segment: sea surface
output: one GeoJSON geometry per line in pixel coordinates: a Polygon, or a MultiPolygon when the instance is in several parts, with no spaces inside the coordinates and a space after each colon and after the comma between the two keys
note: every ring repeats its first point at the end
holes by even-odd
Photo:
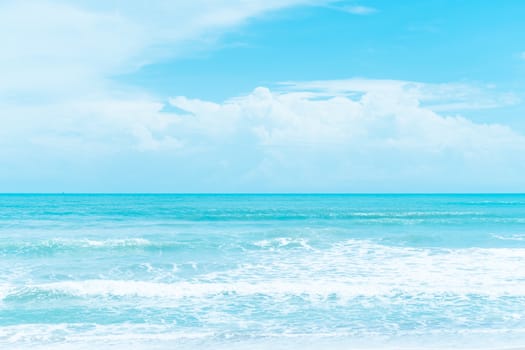
{"type": "Polygon", "coordinates": [[[525,347],[525,195],[69,195],[23,195],[0,195],[0,349],[449,349],[495,349],[525,347]]]}

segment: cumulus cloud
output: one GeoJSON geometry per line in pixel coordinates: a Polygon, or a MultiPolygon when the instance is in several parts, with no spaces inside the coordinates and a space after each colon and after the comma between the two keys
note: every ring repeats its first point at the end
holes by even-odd
{"type": "Polygon", "coordinates": [[[451,96],[461,96],[461,103],[471,105],[480,94],[481,88],[454,84],[438,86],[412,82],[357,79],[341,81],[323,81],[282,84],[273,90],[260,86],[247,95],[234,97],[220,103],[181,96],[170,98],[169,103],[175,108],[165,113],[164,104],[147,95],[104,98],[97,96],[64,103],[25,108],[12,112],[25,119],[6,125],[0,132],[4,152],[31,151],[16,158],[50,159],[78,170],[80,160],[86,166],[103,169],[109,166],[108,175],[126,178],[132,172],[146,172],[148,177],[155,176],[155,181],[138,189],[134,181],[120,183],[124,190],[165,191],[472,191],[489,190],[502,191],[522,184],[521,175],[525,169],[525,137],[504,125],[476,123],[457,114],[444,112],[439,108],[441,99],[448,105],[451,96]],[[136,168],[142,161],[150,165],[141,169],[136,168]],[[41,114],[55,116],[40,120],[41,114]]]}
{"type": "MultiPolygon", "coordinates": [[[[251,94],[229,100],[219,104],[182,97],[173,98],[170,103],[191,113],[177,131],[199,136],[203,140],[212,140],[215,148],[226,142],[232,142],[242,147],[248,147],[259,162],[254,168],[242,175],[254,181],[277,183],[284,188],[301,184],[305,188],[321,183],[329,190],[332,184],[355,191],[361,183],[369,190],[375,187],[393,189],[398,185],[388,186],[390,181],[396,184],[419,184],[426,190],[441,182],[458,186],[466,185],[471,177],[497,185],[502,175],[517,180],[516,176],[523,167],[516,163],[525,150],[525,137],[504,126],[496,124],[478,124],[458,115],[442,115],[422,103],[425,99],[436,101],[446,88],[417,83],[369,80],[360,80],[296,83],[289,91],[273,92],[263,87],[255,89],[251,94]],[[490,177],[498,173],[497,180],[490,177]]],[[[457,93],[461,89],[453,84],[449,88],[457,93]]],[[[466,99],[463,103],[475,103],[466,99]]],[[[232,158],[225,153],[223,157],[232,158]]]]}
{"type": "MultiPolygon", "coordinates": [[[[175,111],[164,113],[163,104],[147,96],[135,96],[131,99],[83,99],[67,104],[49,105],[47,110],[27,108],[16,113],[28,118],[3,129],[3,142],[12,145],[25,134],[25,149],[42,158],[59,153],[62,162],[74,162],[83,159],[93,166],[102,159],[122,165],[122,171],[126,172],[127,157],[159,159],[156,177],[174,179],[167,190],[182,191],[190,182],[196,190],[329,191],[428,191],[481,190],[477,187],[469,187],[473,178],[485,188],[504,190],[506,186],[520,185],[525,162],[519,161],[525,153],[525,137],[506,126],[495,124],[479,124],[456,114],[444,114],[423,103],[428,100],[436,102],[448,91],[460,92],[460,85],[438,86],[409,82],[356,79],[343,81],[288,83],[273,91],[265,87],[258,87],[249,94],[218,103],[180,96],[169,100],[175,111]],[[54,119],[38,121],[41,113],[56,115],[54,119]]],[[[466,87],[463,95],[470,96],[469,91],[478,91],[480,87],[466,87]]],[[[463,103],[475,103],[463,96],[463,103]]]]}
{"type": "MultiPolygon", "coordinates": [[[[477,124],[458,115],[447,116],[435,112],[444,110],[443,106],[449,106],[452,97],[461,101],[454,107],[472,108],[489,106],[474,100],[489,93],[480,94],[480,88],[454,84],[435,85],[411,82],[356,79],[340,81],[325,81],[282,84],[287,88],[273,92],[264,87],[256,88],[252,93],[220,103],[177,97],[170,99],[171,104],[192,114],[182,121],[183,128],[211,137],[229,137],[235,134],[251,134],[262,146],[271,146],[356,147],[363,149],[368,147],[411,148],[433,152],[449,149],[461,152],[476,151],[487,147],[487,143],[499,147],[521,147],[523,138],[509,128],[495,124],[477,124]],[[430,100],[434,104],[424,104],[430,100]]],[[[490,106],[496,106],[496,102],[490,102],[490,106]]]]}

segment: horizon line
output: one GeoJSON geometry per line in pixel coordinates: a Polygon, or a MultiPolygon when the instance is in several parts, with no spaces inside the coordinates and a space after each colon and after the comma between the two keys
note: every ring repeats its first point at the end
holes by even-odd
{"type": "Polygon", "coordinates": [[[0,195],[525,195],[525,192],[0,192],[0,195]]]}

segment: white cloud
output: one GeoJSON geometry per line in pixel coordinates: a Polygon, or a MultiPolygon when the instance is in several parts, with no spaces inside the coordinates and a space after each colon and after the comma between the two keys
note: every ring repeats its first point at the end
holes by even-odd
{"type": "Polygon", "coordinates": [[[349,79],[347,80],[313,81],[305,82],[285,82],[280,85],[286,90],[295,90],[308,91],[318,96],[359,96],[364,93],[373,94],[388,94],[388,96],[404,96],[434,111],[457,111],[471,109],[480,110],[478,109],[497,108],[517,104],[521,101],[518,96],[512,93],[498,91],[494,85],[487,85],[459,83],[430,84],[410,81],[393,80],[349,79]]]}
{"type": "MultiPolygon", "coordinates": [[[[506,126],[495,124],[479,124],[458,115],[445,115],[422,103],[430,100],[439,107],[441,98],[448,99],[450,94],[461,95],[463,103],[476,104],[468,98],[476,98],[481,88],[454,84],[437,86],[410,82],[357,79],[342,81],[322,81],[287,84],[274,91],[264,87],[256,88],[252,93],[217,103],[179,96],[171,99],[169,103],[189,113],[162,113],[163,105],[151,97],[142,95],[108,98],[96,97],[52,105],[25,108],[12,113],[25,118],[4,126],[0,134],[4,152],[10,152],[23,142],[25,146],[17,148],[32,152],[30,156],[57,161],[57,153],[61,163],[72,164],[81,160],[96,168],[103,158],[119,169],[111,171],[111,178],[129,175],[130,158],[141,159],[148,154],[147,162],[157,159],[159,163],[140,170],[155,172],[156,180],[140,190],[187,191],[192,184],[195,191],[419,191],[451,191],[523,189],[521,175],[525,169],[525,137],[506,126]],[[41,115],[55,117],[41,119],[41,115]]],[[[137,190],[134,183],[130,181],[128,190],[137,190]]]]}
{"type": "Polygon", "coordinates": [[[313,92],[308,90],[272,92],[267,88],[259,87],[249,95],[228,100],[221,104],[178,97],[170,100],[173,105],[192,113],[194,117],[188,117],[183,124],[187,128],[209,135],[219,134],[228,137],[236,133],[252,133],[264,146],[306,146],[310,145],[314,147],[352,145],[363,148],[372,146],[423,149],[434,152],[447,148],[461,152],[485,148],[492,142],[499,147],[522,147],[523,137],[514,132],[509,128],[495,124],[491,125],[477,124],[459,116],[442,116],[433,111],[431,107],[422,107],[420,103],[426,99],[435,100],[440,96],[431,96],[432,89],[425,84],[413,84],[410,89],[404,89],[407,83],[397,81],[357,80],[303,83],[294,85],[295,90],[306,87],[319,86],[324,83],[330,85],[347,84],[350,91],[363,93],[359,97],[336,94],[329,90],[313,92]]]}
{"type": "MultiPolygon", "coordinates": [[[[250,148],[254,159],[261,159],[256,167],[242,175],[254,182],[280,184],[284,188],[333,184],[351,190],[360,190],[356,184],[364,183],[369,190],[372,183],[379,188],[394,188],[384,183],[391,181],[397,184],[418,184],[428,191],[432,186],[425,187],[425,178],[434,185],[447,184],[452,187],[466,184],[472,177],[496,185],[503,177],[514,178],[524,167],[515,162],[522,158],[525,150],[525,137],[504,126],[496,124],[477,124],[460,116],[447,116],[438,114],[430,108],[421,106],[421,99],[437,100],[446,86],[441,86],[433,97],[434,86],[416,83],[406,90],[406,82],[365,80],[349,80],[296,84],[293,91],[275,93],[265,88],[257,88],[249,95],[229,100],[219,104],[180,97],[172,99],[171,103],[192,113],[193,117],[187,119],[180,127],[177,135],[183,138],[185,133],[201,135],[202,140],[213,140],[213,147],[220,148],[221,143],[230,142],[250,148]],[[300,89],[306,86],[336,86],[362,92],[359,97],[333,94],[326,90],[314,92],[300,89]],[[245,135],[251,135],[248,143],[245,135]],[[491,179],[496,172],[498,177],[491,179]]],[[[459,87],[451,84],[451,89],[458,93],[459,87]]]]}
{"type": "MultiPolygon", "coordinates": [[[[212,44],[224,29],[239,25],[252,18],[286,6],[324,3],[329,1],[299,0],[269,0],[160,1],[126,2],[122,8],[112,2],[75,1],[5,1],[0,4],[0,41],[3,45],[0,57],[0,108],[2,112],[0,134],[0,191],[237,191],[368,191],[467,190],[472,177],[480,187],[472,190],[502,190],[508,188],[523,190],[525,138],[504,125],[478,124],[454,114],[463,109],[491,108],[516,103],[516,97],[489,87],[465,84],[426,84],[414,82],[358,79],[284,84],[273,91],[261,86],[249,94],[218,103],[176,96],[169,102],[190,114],[162,113],[163,104],[154,97],[110,82],[111,76],[163,57],[182,55],[190,42],[212,44]]],[[[359,8],[354,13],[370,13],[370,8],[359,8]]]]}
{"type": "Polygon", "coordinates": [[[338,8],[342,11],[358,15],[366,15],[371,14],[377,12],[377,9],[376,9],[372,7],[356,5],[351,5],[349,6],[344,6],[340,8],[338,8]]]}
{"type": "Polygon", "coordinates": [[[0,40],[2,47],[0,58],[0,94],[5,99],[26,95],[30,98],[63,98],[77,93],[78,97],[90,91],[113,88],[108,86],[108,78],[115,74],[134,69],[144,64],[166,57],[173,57],[183,54],[190,42],[193,47],[208,47],[213,44],[224,30],[241,24],[250,19],[281,8],[298,5],[311,5],[325,3],[325,0],[241,0],[147,1],[128,1],[121,3],[102,1],[43,1],[29,0],[25,1],[4,1],[0,3],[0,40]]]}

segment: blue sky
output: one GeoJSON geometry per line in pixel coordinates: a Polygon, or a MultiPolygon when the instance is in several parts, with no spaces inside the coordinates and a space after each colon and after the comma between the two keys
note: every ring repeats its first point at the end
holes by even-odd
{"type": "Polygon", "coordinates": [[[432,83],[444,83],[454,81],[493,82],[508,88],[519,88],[525,76],[524,60],[519,54],[524,50],[521,35],[525,29],[523,21],[525,5],[522,1],[506,1],[504,5],[493,2],[439,0],[441,1],[369,1],[365,4],[375,11],[364,15],[348,13],[343,10],[356,2],[336,2],[331,5],[315,7],[295,7],[250,20],[248,24],[224,34],[220,43],[203,51],[189,52],[184,56],[152,63],[120,79],[124,82],[144,86],[160,94],[191,94],[217,100],[227,98],[234,94],[247,93],[255,86],[290,80],[323,80],[359,77],[421,81],[432,83]],[[228,87],[224,86],[224,81],[229,81],[228,87]]]}
{"type": "Polygon", "coordinates": [[[380,1],[278,0],[112,1],[54,1],[0,1],[0,36],[5,47],[0,62],[0,103],[3,125],[0,134],[0,192],[525,192],[525,123],[524,118],[525,48],[524,1],[380,1]]]}

